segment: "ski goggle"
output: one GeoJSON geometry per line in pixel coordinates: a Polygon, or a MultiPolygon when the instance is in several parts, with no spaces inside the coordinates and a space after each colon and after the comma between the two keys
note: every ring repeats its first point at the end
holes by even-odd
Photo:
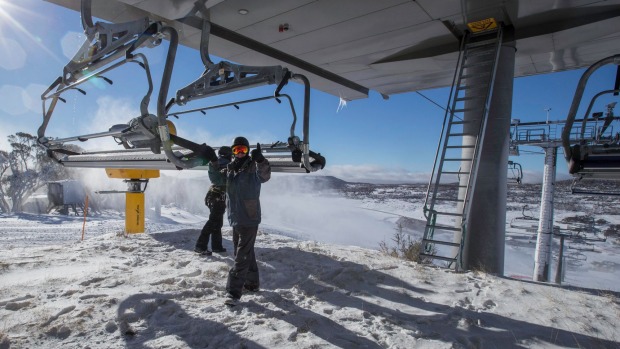
{"type": "Polygon", "coordinates": [[[244,154],[248,153],[249,149],[247,146],[243,145],[237,145],[233,147],[232,146],[232,151],[234,155],[236,155],[240,153],[244,153],[244,154]]]}

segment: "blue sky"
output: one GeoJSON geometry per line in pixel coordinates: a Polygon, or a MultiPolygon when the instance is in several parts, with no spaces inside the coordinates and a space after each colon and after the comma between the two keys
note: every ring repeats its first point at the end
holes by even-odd
{"type": "MultiPolygon", "coordinates": [[[[444,113],[442,109],[416,93],[393,95],[387,101],[374,91],[367,99],[351,101],[339,111],[339,97],[312,90],[310,141],[311,149],[323,154],[328,161],[324,172],[348,180],[367,180],[377,182],[398,182],[425,181],[431,171],[444,113]]],[[[40,95],[60,74],[83,40],[79,13],[38,0],[11,2],[0,0],[0,49],[4,54],[0,58],[0,149],[8,149],[7,136],[21,130],[35,135],[42,118],[40,95]]],[[[58,106],[46,133],[51,136],[66,136],[105,131],[113,124],[124,123],[139,115],[139,105],[147,86],[142,69],[133,63],[105,75],[114,81],[114,85],[88,83],[81,86],[88,92],[87,96],[71,92],[65,94],[68,103],[58,106]]],[[[228,144],[236,135],[245,135],[252,143],[283,141],[288,137],[292,118],[287,108],[270,101],[210,112],[207,116],[198,113],[188,114],[175,121],[180,135],[192,140],[218,146],[228,144]]],[[[515,79],[512,117],[524,121],[545,121],[546,108],[551,108],[549,120],[563,120],[567,115],[577,83],[583,70],[578,70],[515,79]]],[[[178,52],[169,95],[197,79],[204,70],[198,51],[181,47],[178,52]]],[[[237,93],[205,98],[189,104],[185,110],[272,94],[274,86],[266,86],[237,93]]],[[[539,148],[523,149],[522,156],[510,159],[522,164],[526,172],[526,180],[539,178],[543,168],[543,155],[526,152],[541,153],[539,148]]],[[[583,104],[587,104],[591,96],[603,89],[612,89],[615,76],[615,68],[609,67],[590,78],[594,86],[587,89],[583,104]]],[[[148,56],[156,89],[160,79],[167,42],[157,48],[140,50],[148,56]]],[[[293,97],[298,115],[302,115],[302,86],[290,82],[283,91],[293,97]]],[[[420,91],[425,96],[443,106],[447,104],[448,88],[420,91]]],[[[558,160],[558,178],[566,175],[566,166],[560,153],[558,160]]],[[[157,89],[151,97],[149,113],[156,114],[157,89]]],[[[602,99],[594,109],[601,112],[609,99],[602,99]]],[[[298,122],[297,134],[301,136],[301,122],[298,122]]],[[[172,111],[184,109],[176,107],[172,111]]]]}

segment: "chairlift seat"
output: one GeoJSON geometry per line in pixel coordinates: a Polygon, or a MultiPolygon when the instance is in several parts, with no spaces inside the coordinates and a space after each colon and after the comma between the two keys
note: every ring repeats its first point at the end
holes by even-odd
{"type": "Polygon", "coordinates": [[[602,145],[574,145],[572,148],[571,158],[569,162],[569,173],[575,175],[591,178],[611,179],[616,178],[620,175],[620,147],[616,146],[602,145]]]}
{"type": "MultiPolygon", "coordinates": [[[[177,168],[167,157],[165,153],[156,154],[150,151],[139,149],[132,149],[128,150],[123,150],[100,152],[86,152],[78,154],[65,154],[56,159],[66,167],[91,168],[109,168],[120,169],[127,168],[144,169],[177,170],[177,168]]],[[[260,145],[265,151],[265,157],[269,162],[273,172],[294,173],[306,173],[318,170],[325,166],[325,159],[319,154],[311,152],[310,157],[310,164],[319,168],[311,169],[306,169],[302,163],[294,161],[287,148],[278,147],[274,148],[270,144],[260,145]]],[[[174,151],[175,156],[182,157],[191,156],[192,152],[188,150],[179,148],[174,151]]],[[[208,165],[192,167],[191,170],[208,170],[208,165]]]]}

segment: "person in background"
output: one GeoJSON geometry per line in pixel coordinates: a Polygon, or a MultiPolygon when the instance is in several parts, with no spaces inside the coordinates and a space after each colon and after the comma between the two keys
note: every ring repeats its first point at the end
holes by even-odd
{"type": "Polygon", "coordinates": [[[231,148],[227,146],[219,147],[217,160],[208,162],[208,174],[211,181],[211,185],[205,198],[205,203],[210,211],[209,217],[201,232],[195,246],[195,252],[204,255],[210,255],[213,253],[208,249],[209,239],[211,237],[211,247],[213,252],[220,253],[227,252],[222,243],[222,234],[221,229],[223,225],[224,214],[226,210],[226,167],[231,162],[232,156],[232,152],[231,148]]]}
{"type": "Polygon", "coordinates": [[[259,288],[259,273],[254,248],[258,227],[261,221],[261,211],[259,198],[261,189],[261,184],[267,182],[271,176],[271,168],[269,162],[263,155],[259,144],[251,153],[248,140],[244,137],[235,137],[231,148],[235,159],[227,166],[226,183],[226,204],[228,211],[228,220],[233,230],[233,242],[235,250],[234,266],[230,269],[226,285],[227,297],[225,304],[231,307],[237,305],[244,289],[251,292],[257,292],[259,288]]]}

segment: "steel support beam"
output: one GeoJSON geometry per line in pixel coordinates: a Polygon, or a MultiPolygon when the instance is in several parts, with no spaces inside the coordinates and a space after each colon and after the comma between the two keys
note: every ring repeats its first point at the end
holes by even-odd
{"type": "MultiPolygon", "coordinates": [[[[475,188],[472,198],[470,214],[466,227],[466,233],[463,251],[463,268],[484,270],[486,272],[503,275],[504,267],[506,212],[507,180],[506,171],[508,160],[510,125],[511,119],[515,56],[514,42],[510,41],[502,44],[490,106],[484,142],[482,146],[477,174],[475,188]]],[[[471,127],[477,127],[476,119],[480,118],[478,113],[466,114],[463,121],[472,121],[471,127]]]]}

